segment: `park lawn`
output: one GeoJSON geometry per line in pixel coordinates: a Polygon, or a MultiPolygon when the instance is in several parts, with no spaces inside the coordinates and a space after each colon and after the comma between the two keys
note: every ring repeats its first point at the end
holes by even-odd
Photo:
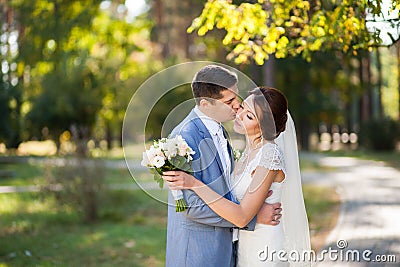
{"type": "MultiPolygon", "coordinates": [[[[45,179],[43,177],[46,170],[46,165],[29,159],[27,162],[20,162],[10,163],[13,161],[8,161],[8,163],[0,163],[0,169],[12,173],[12,177],[0,177],[0,186],[18,186],[41,185],[45,184],[45,179]]],[[[154,180],[147,170],[139,170],[134,172],[134,179],[127,168],[110,168],[105,170],[105,178],[104,182],[107,184],[128,184],[136,182],[150,182],[154,180]]],[[[330,171],[334,168],[321,166],[318,162],[305,159],[301,159],[300,163],[302,170],[309,170],[330,171]]],[[[50,159],[57,159],[55,156],[50,159]]]]}
{"type": "MultiPolygon", "coordinates": [[[[96,223],[88,225],[81,222],[77,213],[67,206],[57,208],[53,198],[49,196],[44,197],[37,193],[0,194],[0,259],[0,266],[157,266],[163,266],[165,261],[166,222],[167,212],[166,205],[150,197],[142,191],[136,190],[107,191],[101,198],[100,220],[96,223]]],[[[305,185],[304,192],[312,235],[328,232],[332,227],[332,222],[335,221],[338,202],[334,192],[329,189],[305,185]]],[[[148,192],[164,201],[166,197],[166,190],[155,190],[148,192]]]]}
{"type": "MultiPolygon", "coordinates": [[[[0,266],[145,266],[164,266],[166,232],[166,206],[151,198],[140,190],[133,191],[111,191],[102,196],[99,222],[89,225],[81,222],[77,213],[66,207],[57,208],[52,197],[43,198],[37,193],[0,194],[0,262],[0,266]]],[[[156,190],[153,194],[165,199],[166,191],[156,190]]]]}
{"type": "Polygon", "coordinates": [[[43,183],[43,168],[39,166],[35,166],[27,163],[0,163],[0,170],[11,173],[11,176],[0,177],[0,186],[8,185],[19,186],[34,185],[39,183],[43,183]]]}
{"type": "Polygon", "coordinates": [[[353,157],[361,159],[371,160],[376,161],[380,161],[384,162],[390,166],[400,170],[400,151],[372,151],[360,150],[357,150],[353,151],[336,151],[324,152],[324,154],[336,157],[353,157]]]}
{"type": "MultiPolygon", "coordinates": [[[[47,167],[42,164],[20,163],[1,163],[0,166],[1,170],[11,172],[13,176],[7,177],[0,177],[0,186],[20,186],[39,185],[43,185],[45,182],[44,175],[47,167]]],[[[140,171],[135,173],[135,180],[132,176],[127,168],[123,168],[119,169],[106,169],[105,172],[105,180],[104,180],[106,184],[125,184],[134,183],[134,180],[143,181],[152,181],[152,177],[150,177],[149,172],[145,171],[140,171]]]]}
{"type": "Polygon", "coordinates": [[[333,188],[311,185],[303,185],[303,193],[305,201],[306,209],[309,221],[312,248],[315,252],[322,248],[328,235],[332,231],[336,224],[339,216],[341,203],[339,196],[333,188]]]}

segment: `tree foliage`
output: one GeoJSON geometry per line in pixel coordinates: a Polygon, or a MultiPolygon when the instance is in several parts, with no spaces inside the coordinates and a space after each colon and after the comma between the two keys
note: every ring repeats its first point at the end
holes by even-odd
{"type": "MultiPolygon", "coordinates": [[[[290,1],[280,0],[258,0],[258,2],[241,1],[237,5],[230,0],[208,0],[200,16],[194,20],[188,32],[196,31],[202,36],[215,28],[226,30],[226,34],[222,42],[232,50],[229,57],[234,58],[236,63],[249,62],[252,57],[260,66],[272,53],[278,58],[283,58],[300,54],[309,61],[314,51],[339,50],[345,52],[352,51],[355,55],[359,49],[367,49],[380,43],[379,32],[369,33],[366,24],[366,17],[367,13],[378,15],[382,12],[382,1],[357,1],[353,0],[315,1],[294,0],[290,1]]],[[[400,2],[396,0],[391,0],[391,10],[400,9],[400,2]]]]}
{"type": "Polygon", "coordinates": [[[125,109],[134,89],[155,69],[161,67],[156,59],[149,61],[149,57],[154,56],[154,48],[149,39],[151,23],[143,16],[131,22],[126,21],[126,7],[119,1],[102,1],[98,0],[82,1],[49,1],[45,0],[23,1],[11,1],[15,25],[18,25],[18,56],[10,60],[18,64],[18,73],[24,109],[23,122],[28,130],[28,138],[42,138],[43,128],[48,129],[50,135],[43,138],[51,138],[57,142],[60,134],[74,127],[82,138],[91,138],[94,125],[98,123],[116,128],[121,126],[125,109]]]}

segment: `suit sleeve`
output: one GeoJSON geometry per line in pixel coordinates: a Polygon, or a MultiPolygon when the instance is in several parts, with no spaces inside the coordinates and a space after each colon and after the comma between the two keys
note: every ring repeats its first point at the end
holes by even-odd
{"type": "MultiPolygon", "coordinates": [[[[186,201],[188,205],[188,209],[182,214],[187,218],[196,222],[212,226],[223,227],[236,227],[235,225],[221,217],[212,210],[196,193],[191,190],[182,190],[186,201]]],[[[191,148],[197,153],[194,156],[194,160],[201,160],[200,157],[201,154],[199,149],[199,145],[194,141],[192,135],[188,134],[181,133],[183,137],[191,148]]],[[[248,230],[254,230],[256,218],[253,219],[247,226],[241,229],[248,230]]],[[[194,176],[198,179],[204,182],[201,178],[200,174],[195,172],[194,176]]]]}

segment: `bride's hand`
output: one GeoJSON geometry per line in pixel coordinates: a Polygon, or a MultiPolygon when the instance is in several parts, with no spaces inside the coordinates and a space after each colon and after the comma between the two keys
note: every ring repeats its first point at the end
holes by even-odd
{"type": "Polygon", "coordinates": [[[196,186],[196,181],[198,181],[195,177],[182,171],[166,171],[168,172],[163,172],[163,173],[162,177],[167,184],[171,190],[190,189],[191,189],[196,186]]]}

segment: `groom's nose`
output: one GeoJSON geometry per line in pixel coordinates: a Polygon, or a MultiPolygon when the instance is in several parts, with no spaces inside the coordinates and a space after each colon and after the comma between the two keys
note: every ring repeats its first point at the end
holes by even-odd
{"type": "Polygon", "coordinates": [[[234,113],[238,113],[240,109],[241,106],[238,100],[236,98],[233,102],[232,109],[236,112],[234,113]]]}
{"type": "Polygon", "coordinates": [[[236,113],[236,117],[239,119],[242,119],[240,118],[243,111],[243,109],[241,105],[240,104],[239,108],[236,113]]]}

